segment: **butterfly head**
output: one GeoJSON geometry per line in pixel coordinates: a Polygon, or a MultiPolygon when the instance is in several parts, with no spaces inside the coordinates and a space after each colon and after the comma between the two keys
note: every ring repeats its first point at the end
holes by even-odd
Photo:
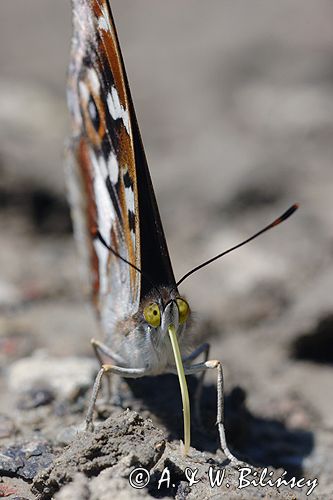
{"type": "Polygon", "coordinates": [[[175,357],[170,338],[170,330],[174,331],[174,335],[185,348],[188,340],[183,335],[190,321],[191,314],[189,305],[185,299],[180,297],[174,291],[165,294],[164,298],[162,293],[149,298],[143,305],[142,316],[143,329],[147,343],[146,346],[150,346],[150,354],[148,363],[152,371],[156,370],[160,371],[161,367],[175,364],[175,357]]]}
{"type": "Polygon", "coordinates": [[[177,331],[181,333],[189,320],[190,316],[190,308],[186,300],[180,297],[176,297],[172,298],[168,301],[163,303],[162,297],[156,301],[151,301],[143,308],[143,318],[147,325],[150,329],[160,333],[160,335],[166,335],[170,325],[173,325],[177,331]]]}
{"type": "Polygon", "coordinates": [[[184,334],[191,321],[191,313],[190,308],[186,300],[180,296],[176,290],[165,287],[158,287],[142,299],[139,309],[132,317],[119,325],[119,332],[124,332],[124,328],[127,333],[121,335],[122,339],[120,353],[126,360],[127,365],[135,367],[144,367],[149,375],[163,373],[166,366],[175,366],[175,360],[171,342],[170,341],[170,329],[174,331],[174,334],[181,345],[183,350],[187,351],[189,349],[190,339],[184,334]]]}

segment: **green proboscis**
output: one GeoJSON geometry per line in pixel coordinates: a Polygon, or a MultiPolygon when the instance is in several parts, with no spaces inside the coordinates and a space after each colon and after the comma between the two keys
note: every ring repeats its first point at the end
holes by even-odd
{"type": "Polygon", "coordinates": [[[176,330],[174,325],[169,325],[168,330],[175,359],[181,393],[183,406],[184,430],[184,454],[187,455],[190,447],[190,406],[188,389],[181,355],[177,338],[176,330]]]}

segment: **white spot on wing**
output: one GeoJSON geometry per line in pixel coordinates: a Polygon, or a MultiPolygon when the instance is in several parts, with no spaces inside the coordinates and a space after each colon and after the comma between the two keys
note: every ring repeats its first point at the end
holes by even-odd
{"type": "Polygon", "coordinates": [[[124,110],[123,119],[124,124],[128,134],[130,134],[130,132],[129,115],[127,110],[124,110]]]}
{"type": "Polygon", "coordinates": [[[93,180],[94,184],[95,201],[97,206],[98,224],[99,230],[102,236],[109,245],[110,243],[110,238],[111,230],[115,215],[110,196],[105,183],[104,169],[106,170],[104,159],[100,162],[97,159],[93,151],[90,152],[90,153],[94,174],[93,180]]]}
{"type": "Polygon", "coordinates": [[[105,15],[101,15],[98,20],[98,24],[99,28],[105,31],[108,31],[109,29],[108,23],[107,22],[104,16],[105,15]]]}
{"type": "Polygon", "coordinates": [[[88,78],[91,85],[94,93],[97,94],[99,94],[100,88],[100,84],[97,73],[96,73],[95,69],[91,68],[90,67],[87,73],[88,73],[88,78]]]}
{"type": "Polygon", "coordinates": [[[83,81],[80,81],[79,84],[79,88],[80,94],[82,98],[82,100],[86,103],[88,102],[89,98],[89,91],[86,85],[83,81]]]}
{"type": "Polygon", "coordinates": [[[111,26],[109,20],[109,15],[108,10],[105,4],[101,5],[101,7],[100,5],[102,14],[101,15],[99,18],[98,23],[100,28],[106,31],[111,31],[111,26]]]}
{"type": "Polygon", "coordinates": [[[99,274],[99,292],[101,295],[107,293],[108,289],[108,279],[107,266],[108,262],[109,250],[104,246],[100,240],[94,240],[94,247],[98,258],[99,274]]]}
{"type": "Polygon", "coordinates": [[[95,121],[97,117],[97,111],[95,106],[94,103],[90,100],[89,102],[88,109],[90,117],[92,121],[95,121]]]}
{"type": "Polygon", "coordinates": [[[107,102],[110,114],[114,120],[121,119],[123,122],[128,134],[129,134],[129,118],[128,111],[124,109],[120,102],[117,90],[113,85],[110,92],[107,97],[107,102]]]}
{"type": "Polygon", "coordinates": [[[134,248],[135,248],[136,240],[136,236],[134,231],[132,229],[131,232],[130,231],[133,247],[134,248]]]}
{"type": "Polygon", "coordinates": [[[108,160],[108,170],[111,182],[115,185],[118,181],[119,173],[119,166],[117,158],[115,154],[111,151],[108,160]]]}
{"type": "Polygon", "coordinates": [[[134,198],[134,193],[132,187],[125,187],[125,192],[126,202],[128,210],[131,210],[134,214],[135,209],[134,198]]]}
{"type": "Polygon", "coordinates": [[[103,156],[100,156],[98,160],[99,165],[102,176],[104,179],[105,181],[108,176],[108,172],[105,159],[103,156]]]}

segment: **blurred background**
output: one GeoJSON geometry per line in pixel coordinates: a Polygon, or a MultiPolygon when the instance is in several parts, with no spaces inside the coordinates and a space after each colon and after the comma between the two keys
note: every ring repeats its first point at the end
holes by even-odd
{"type": "MultiPolygon", "coordinates": [[[[176,276],[180,278],[187,270],[261,229],[296,201],[301,208],[290,220],[261,238],[192,276],[181,288],[196,314],[198,336],[211,338],[211,357],[223,360],[225,367],[226,390],[252,418],[252,442],[246,446],[248,455],[265,462],[296,469],[309,477],[319,476],[321,494],[332,495],[333,421],[332,378],[333,348],[333,247],[332,224],[333,200],[332,138],[333,126],[333,4],[328,0],[307,1],[227,0],[198,1],[113,0],[113,10],[133,96],[176,276]],[[261,442],[266,453],[253,452],[254,443],[261,442]],[[276,448],[264,448],[271,438],[276,448]],[[264,438],[260,425],[267,431],[264,438]]],[[[76,250],[74,246],[64,188],[63,147],[68,130],[65,90],[71,31],[70,0],[12,0],[0,4],[0,300],[1,412],[6,414],[15,404],[9,365],[42,349],[51,356],[92,356],[89,339],[96,334],[95,320],[82,297],[76,250]]]]}

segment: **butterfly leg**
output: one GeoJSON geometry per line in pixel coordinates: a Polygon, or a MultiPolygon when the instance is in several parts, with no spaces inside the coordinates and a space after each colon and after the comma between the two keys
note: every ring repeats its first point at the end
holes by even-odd
{"type": "MultiPolygon", "coordinates": [[[[102,357],[100,353],[100,351],[106,354],[103,350],[102,348],[103,344],[102,344],[97,340],[93,338],[92,340],[91,338],[91,344],[94,350],[95,355],[99,362],[100,366],[102,366],[103,362],[102,357]]],[[[106,394],[107,401],[111,401],[111,392],[112,394],[111,387],[111,383],[110,376],[107,376],[106,379],[107,383],[107,387],[106,394]]]]}
{"type": "MultiPolygon", "coordinates": [[[[202,370],[199,377],[194,397],[194,413],[195,419],[197,423],[200,427],[202,426],[201,411],[201,399],[204,379],[206,370],[202,370]]],[[[186,356],[183,360],[185,367],[199,356],[204,352],[204,362],[208,361],[210,346],[208,343],[204,343],[194,350],[190,355],[186,356]]]]}
{"type": "MultiPolygon", "coordinates": [[[[103,354],[114,361],[119,364],[126,364],[122,357],[115,353],[105,344],[93,338],[91,340],[91,344],[94,350],[94,352],[101,366],[103,365],[102,353],[103,354]]],[[[107,389],[106,398],[108,402],[111,401],[113,394],[115,399],[114,403],[118,406],[121,406],[120,387],[119,379],[117,382],[113,381],[113,391],[111,388],[111,378],[108,373],[107,380],[107,389]]]]}
{"type": "Polygon", "coordinates": [[[86,430],[93,430],[93,414],[103,375],[110,373],[114,373],[126,378],[135,378],[143,376],[146,374],[146,370],[143,368],[129,368],[116,366],[108,364],[102,364],[101,368],[96,376],[88,409],[86,417],[86,430]]]}
{"type": "Polygon", "coordinates": [[[185,374],[193,374],[212,369],[217,369],[217,423],[219,434],[221,448],[225,455],[233,464],[238,465],[242,464],[231,452],[228,447],[226,440],[225,434],[224,419],[224,394],[223,371],[221,362],[217,360],[210,360],[203,363],[196,364],[188,367],[184,368],[185,374]]]}
{"type": "Polygon", "coordinates": [[[118,364],[120,365],[124,365],[126,364],[124,359],[118,354],[111,350],[107,345],[100,341],[93,338],[90,340],[97,358],[100,362],[101,365],[103,365],[103,361],[101,355],[101,353],[105,355],[113,360],[118,364]]]}

